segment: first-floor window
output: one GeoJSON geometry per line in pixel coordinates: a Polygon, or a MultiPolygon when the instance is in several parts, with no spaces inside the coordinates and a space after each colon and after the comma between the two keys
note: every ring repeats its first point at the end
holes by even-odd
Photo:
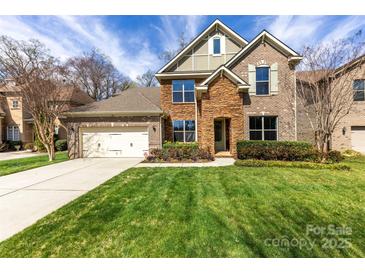
{"type": "Polygon", "coordinates": [[[253,117],[249,117],[249,134],[250,140],[277,140],[277,117],[275,116],[251,116],[253,117]]]}
{"type": "Polygon", "coordinates": [[[17,126],[8,126],[7,129],[7,140],[10,141],[19,141],[20,139],[19,131],[19,127],[17,126]]]}
{"type": "Polygon", "coordinates": [[[195,140],[195,121],[193,120],[177,120],[173,121],[173,130],[174,142],[194,142],[195,140]]]}

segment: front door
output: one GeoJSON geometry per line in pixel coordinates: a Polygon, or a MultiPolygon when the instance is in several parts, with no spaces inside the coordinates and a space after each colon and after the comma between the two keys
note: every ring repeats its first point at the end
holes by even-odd
{"type": "Polygon", "coordinates": [[[214,120],[214,127],[215,145],[215,152],[224,151],[226,150],[226,138],[225,121],[224,119],[214,120]]]}

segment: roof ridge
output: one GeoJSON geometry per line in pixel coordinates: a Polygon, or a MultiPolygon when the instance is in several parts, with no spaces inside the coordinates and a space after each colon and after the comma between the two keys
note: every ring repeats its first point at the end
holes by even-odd
{"type": "Polygon", "coordinates": [[[141,91],[137,89],[136,91],[141,95],[144,97],[142,98],[144,98],[153,105],[159,109],[161,108],[155,104],[148,98],[143,94],[140,92],[141,91]]]}

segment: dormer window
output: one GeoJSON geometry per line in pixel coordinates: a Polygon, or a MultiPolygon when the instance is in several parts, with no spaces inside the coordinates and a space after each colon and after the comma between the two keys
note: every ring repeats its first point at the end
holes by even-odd
{"type": "Polygon", "coordinates": [[[18,108],[19,107],[19,103],[18,100],[13,100],[12,103],[12,108],[18,108]]]}
{"type": "Polygon", "coordinates": [[[213,54],[216,55],[220,55],[221,53],[221,38],[219,37],[217,37],[213,39],[213,54]]]}

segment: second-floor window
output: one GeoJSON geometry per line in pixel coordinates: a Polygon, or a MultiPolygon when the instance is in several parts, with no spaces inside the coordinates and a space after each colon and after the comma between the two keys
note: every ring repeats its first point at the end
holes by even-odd
{"type": "Polygon", "coordinates": [[[268,95],[269,93],[269,67],[257,67],[256,70],[256,95],[268,95]]]}
{"type": "Polygon", "coordinates": [[[193,120],[177,120],[173,121],[173,132],[174,142],[194,142],[195,140],[195,121],[193,120]]]}
{"type": "Polygon", "coordinates": [[[194,102],[195,100],[195,81],[193,80],[173,80],[172,83],[173,102],[175,103],[194,102]]]}
{"type": "Polygon", "coordinates": [[[13,100],[12,103],[12,108],[18,108],[19,106],[19,101],[17,100],[13,100]]]}
{"type": "Polygon", "coordinates": [[[365,101],[365,80],[354,80],[353,85],[353,97],[354,101],[365,101]]]}
{"type": "Polygon", "coordinates": [[[214,38],[213,41],[213,54],[218,55],[222,54],[221,53],[221,40],[218,36],[217,38],[214,38]]]}

